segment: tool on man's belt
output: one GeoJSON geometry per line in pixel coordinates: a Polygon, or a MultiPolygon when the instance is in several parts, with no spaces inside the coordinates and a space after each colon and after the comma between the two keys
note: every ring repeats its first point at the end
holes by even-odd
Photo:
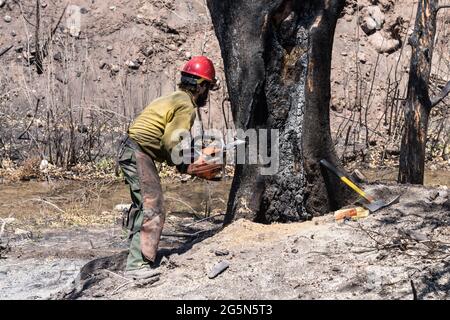
{"type": "Polygon", "coordinates": [[[337,176],[339,177],[342,182],[343,182],[353,190],[358,193],[361,197],[365,199],[368,203],[363,203],[361,204],[371,212],[369,213],[373,213],[381,209],[391,205],[399,201],[400,195],[396,196],[390,201],[386,203],[385,201],[381,200],[376,200],[371,196],[364,191],[353,182],[343,173],[326,160],[322,159],[320,163],[337,176]]]}

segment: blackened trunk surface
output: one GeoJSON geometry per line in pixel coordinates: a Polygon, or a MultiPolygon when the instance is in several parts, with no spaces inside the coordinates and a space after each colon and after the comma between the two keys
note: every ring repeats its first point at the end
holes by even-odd
{"type": "Polygon", "coordinates": [[[437,0],[419,0],[414,32],[409,40],[409,42],[412,47],[412,52],[408,90],[407,102],[405,108],[405,126],[402,139],[400,154],[400,164],[398,182],[402,183],[423,184],[424,178],[425,151],[427,136],[428,119],[432,107],[428,88],[436,29],[437,0]]]}
{"type": "Polygon", "coordinates": [[[343,205],[349,195],[335,177],[322,171],[319,165],[320,159],[325,158],[332,162],[337,162],[333,151],[329,123],[330,77],[331,53],[336,22],[344,4],[344,0],[313,0],[305,1],[283,0],[262,0],[256,1],[234,0],[207,0],[221,48],[225,66],[227,81],[236,129],[279,129],[279,169],[275,175],[262,175],[258,165],[237,165],[234,179],[230,193],[226,223],[239,216],[266,223],[274,221],[295,221],[309,218],[313,215],[322,214],[343,205]]]}

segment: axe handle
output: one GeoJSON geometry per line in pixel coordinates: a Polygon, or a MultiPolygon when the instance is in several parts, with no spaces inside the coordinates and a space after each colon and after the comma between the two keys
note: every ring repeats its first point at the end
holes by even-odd
{"type": "Polygon", "coordinates": [[[360,188],[348,178],[338,169],[334,167],[331,163],[324,159],[323,159],[319,162],[325,167],[336,175],[343,182],[357,193],[362,197],[368,201],[370,203],[374,201],[372,197],[368,195],[360,188]]]}

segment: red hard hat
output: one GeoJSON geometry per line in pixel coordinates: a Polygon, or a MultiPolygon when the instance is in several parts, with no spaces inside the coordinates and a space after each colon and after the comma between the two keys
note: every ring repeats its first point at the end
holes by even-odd
{"type": "Polygon", "coordinates": [[[205,56],[194,56],[183,66],[182,72],[193,75],[198,76],[212,82],[215,80],[215,69],[212,61],[205,56]]]}

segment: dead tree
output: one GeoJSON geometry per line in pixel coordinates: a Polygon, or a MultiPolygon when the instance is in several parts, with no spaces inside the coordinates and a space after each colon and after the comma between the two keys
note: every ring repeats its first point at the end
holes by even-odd
{"type": "Polygon", "coordinates": [[[224,62],[227,83],[236,129],[279,129],[279,171],[273,175],[261,175],[259,165],[237,164],[230,194],[225,224],[238,216],[265,223],[303,220],[328,212],[343,205],[349,196],[346,190],[334,177],[320,167],[319,161],[324,158],[338,165],[333,149],[329,123],[330,80],[331,56],[336,23],[344,5],[345,0],[258,0],[254,1],[238,0],[208,0],[208,6],[219,42],[224,62]]]}
{"type": "Polygon", "coordinates": [[[398,181],[400,183],[423,184],[424,178],[425,154],[429,116],[432,108],[438,104],[450,92],[450,81],[446,84],[441,92],[435,98],[430,98],[428,86],[429,82],[436,30],[436,20],[438,11],[443,8],[447,8],[450,6],[438,6],[438,0],[420,0],[418,6],[414,31],[409,40],[412,50],[407,99],[404,113],[405,119],[405,123],[400,152],[400,163],[398,181]]]}

